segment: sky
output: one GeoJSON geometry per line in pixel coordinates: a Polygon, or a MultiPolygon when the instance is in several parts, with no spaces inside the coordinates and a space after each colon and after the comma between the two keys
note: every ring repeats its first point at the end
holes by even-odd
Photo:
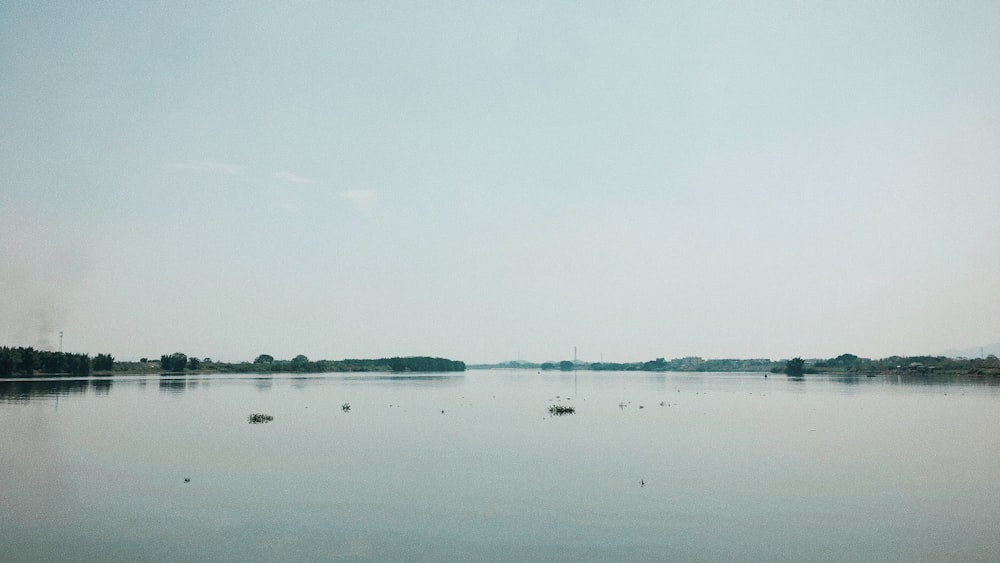
{"type": "Polygon", "coordinates": [[[44,2],[10,1],[0,5],[0,344],[55,349],[83,352],[131,360],[174,352],[226,361],[251,360],[259,354],[326,359],[427,355],[477,362],[565,360],[641,362],[658,357],[771,358],[933,354],[1000,343],[1000,5],[996,2],[44,2]]]}

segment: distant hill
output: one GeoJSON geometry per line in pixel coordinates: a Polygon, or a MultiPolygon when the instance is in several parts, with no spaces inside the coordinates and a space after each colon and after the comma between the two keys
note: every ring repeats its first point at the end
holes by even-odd
{"type": "Polygon", "coordinates": [[[982,355],[983,357],[991,355],[991,354],[1000,357],[1000,342],[978,347],[963,349],[954,349],[946,350],[943,354],[944,356],[952,358],[958,358],[962,357],[967,358],[978,358],[982,355]]]}

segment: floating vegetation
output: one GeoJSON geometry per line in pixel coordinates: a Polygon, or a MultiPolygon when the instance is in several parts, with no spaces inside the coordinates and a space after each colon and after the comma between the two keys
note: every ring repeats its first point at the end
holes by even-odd
{"type": "Polygon", "coordinates": [[[561,405],[551,405],[548,410],[550,414],[558,416],[571,414],[575,414],[575,408],[571,406],[561,405]]]}
{"type": "Polygon", "coordinates": [[[271,415],[260,413],[254,413],[248,416],[248,422],[251,424],[255,424],[266,423],[271,421],[275,418],[271,415]]]}
{"type": "Polygon", "coordinates": [[[350,403],[344,403],[342,406],[342,410],[345,412],[350,412],[351,408],[351,407],[350,403]]]}

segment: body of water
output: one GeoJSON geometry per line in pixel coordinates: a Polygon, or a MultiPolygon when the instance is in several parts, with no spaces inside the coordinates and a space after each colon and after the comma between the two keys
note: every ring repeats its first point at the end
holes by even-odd
{"type": "Polygon", "coordinates": [[[994,379],[946,380],[807,376],[800,380],[761,374],[717,374],[497,371],[422,375],[354,374],[31,380],[0,381],[0,561],[204,561],[208,560],[535,561],[998,561],[1000,553],[1000,387],[994,379]],[[551,416],[547,408],[556,404],[576,407],[573,415],[551,416]],[[268,424],[248,424],[251,412],[274,416],[268,424]]]}

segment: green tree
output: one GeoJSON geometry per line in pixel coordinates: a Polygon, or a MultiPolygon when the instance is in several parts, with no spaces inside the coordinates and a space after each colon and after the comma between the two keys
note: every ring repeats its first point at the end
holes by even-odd
{"type": "Polygon", "coordinates": [[[20,360],[18,351],[12,348],[4,347],[0,349],[0,377],[9,377],[13,376],[15,370],[20,360]]]}
{"type": "Polygon", "coordinates": [[[38,363],[37,352],[32,347],[20,348],[21,353],[20,370],[27,376],[33,376],[34,370],[39,367],[38,363]]]}
{"type": "Polygon", "coordinates": [[[307,356],[301,354],[294,357],[291,362],[291,371],[296,372],[301,372],[310,371],[311,369],[309,360],[307,356]]]}
{"type": "Polygon", "coordinates": [[[98,353],[92,360],[92,369],[96,371],[110,371],[113,369],[114,359],[110,354],[102,354],[98,353]]]}
{"type": "Polygon", "coordinates": [[[843,354],[832,360],[836,366],[846,369],[858,369],[860,362],[860,358],[853,354],[843,354]]]}
{"type": "Polygon", "coordinates": [[[188,359],[186,355],[180,352],[176,352],[170,355],[161,355],[161,368],[163,371],[174,372],[183,372],[187,366],[188,359]]]}
{"type": "Polygon", "coordinates": [[[68,354],[69,366],[69,372],[78,376],[89,376],[92,368],[92,361],[87,354],[68,354]]]}
{"type": "Polygon", "coordinates": [[[261,354],[252,362],[255,364],[269,364],[274,362],[274,357],[268,354],[261,354]]]}
{"type": "Polygon", "coordinates": [[[801,357],[796,357],[787,361],[785,367],[785,373],[790,376],[799,377],[804,374],[804,366],[805,362],[801,357]]]}
{"type": "Polygon", "coordinates": [[[187,356],[182,353],[177,352],[171,355],[172,361],[172,370],[174,371],[181,372],[185,370],[187,365],[187,356]]]}
{"type": "Polygon", "coordinates": [[[199,370],[202,366],[202,362],[199,358],[195,357],[190,357],[187,362],[187,369],[194,370],[199,370]]]}

